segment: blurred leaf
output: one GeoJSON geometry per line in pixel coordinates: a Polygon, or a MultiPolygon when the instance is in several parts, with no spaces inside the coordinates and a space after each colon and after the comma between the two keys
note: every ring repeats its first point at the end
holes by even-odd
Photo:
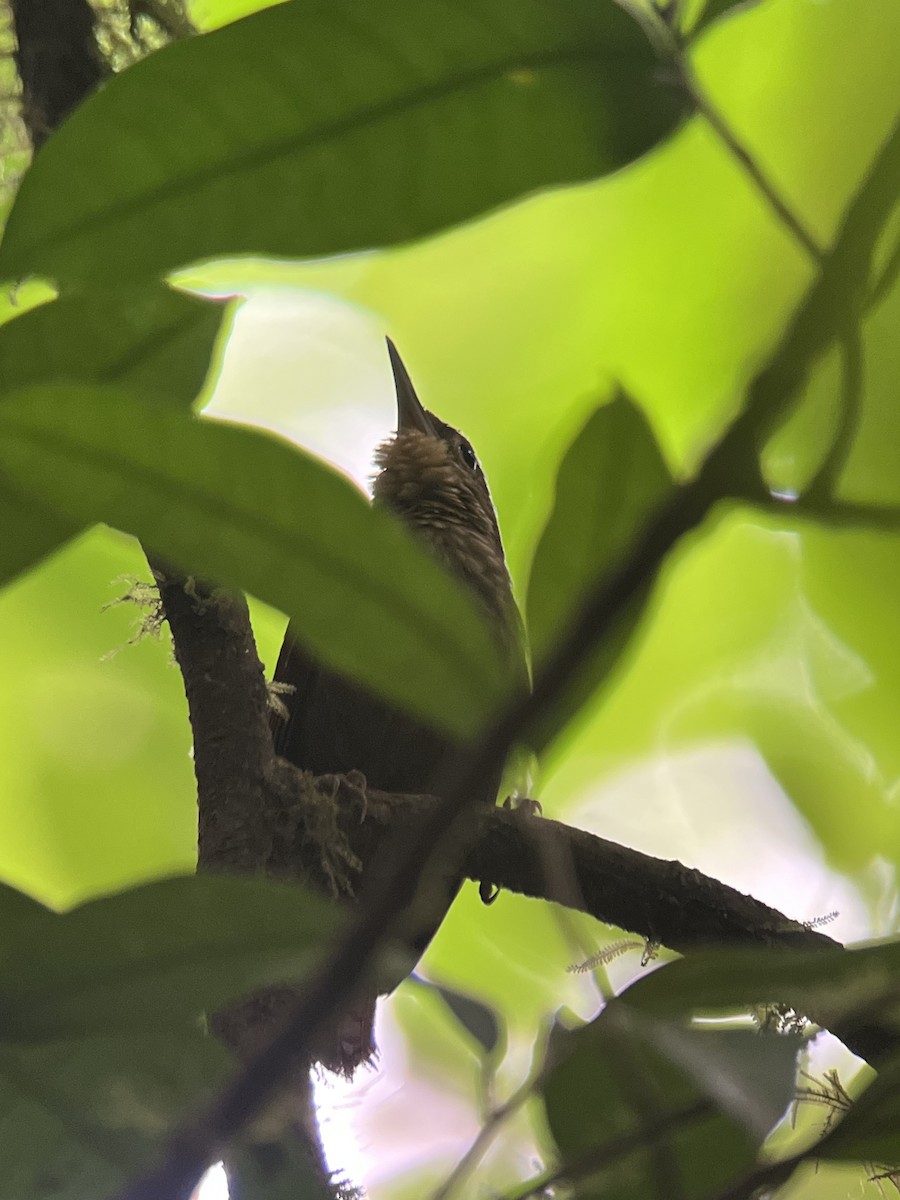
{"type": "Polygon", "coordinates": [[[725,1185],[743,1174],[752,1163],[761,1140],[785,1110],[793,1095],[797,1039],[765,1038],[742,1031],[699,1032],[641,1018],[618,1004],[610,1006],[588,1027],[554,1036],[549,1051],[554,1064],[543,1087],[548,1121],[564,1164],[578,1181],[574,1194],[598,1200],[602,1197],[649,1198],[668,1193],[661,1180],[679,1180],[682,1200],[716,1196],[725,1185]]]}
{"type": "Polygon", "coordinates": [[[482,0],[476,18],[461,0],[386,0],[374,8],[363,0],[294,0],[206,35],[168,46],[113,79],[81,107],[45,146],[22,183],[0,251],[0,277],[47,274],[58,281],[116,279],[160,272],[206,257],[252,252],[293,257],[324,255],[421,237],[542,187],[588,179],[619,168],[657,143],[679,123],[687,106],[683,93],[659,81],[659,62],[639,24],[611,0],[482,0]]]}
{"type": "Polygon", "coordinates": [[[188,407],[197,396],[208,373],[210,359],[222,318],[223,306],[158,285],[90,293],[43,304],[0,327],[0,397],[24,386],[55,382],[116,385],[177,406],[188,407]]]}
{"type": "Polygon", "coordinates": [[[35,564],[79,531],[79,523],[42,504],[33,497],[23,497],[0,473],[0,528],[5,533],[0,542],[0,583],[6,583],[35,564]]]}
{"type": "MultiPolygon", "coordinates": [[[[895,283],[868,312],[860,327],[864,350],[862,402],[859,407],[847,463],[840,476],[838,490],[842,498],[892,505],[900,504],[900,482],[896,466],[900,452],[900,423],[897,419],[895,384],[900,366],[900,349],[895,335],[900,314],[900,287],[895,283]]],[[[836,408],[841,394],[835,386],[832,404],[836,408]]],[[[894,213],[895,224],[900,214],[894,213]]]]}
{"type": "Polygon", "coordinates": [[[536,550],[527,593],[527,627],[535,664],[539,667],[562,633],[568,627],[589,590],[598,579],[610,577],[632,547],[636,538],[672,490],[673,482],[646,419],[629,398],[621,394],[594,413],[564,457],[557,476],[555,506],[536,550]]]}
{"type": "MultiPolygon", "coordinates": [[[[188,406],[198,394],[209,368],[210,357],[221,320],[222,307],[157,285],[129,291],[105,292],[60,299],[32,309],[0,327],[0,402],[18,387],[49,382],[116,383],[174,405],[188,406]]],[[[25,501],[0,477],[0,526],[5,532],[0,551],[0,583],[10,580],[78,531],[78,523],[31,499],[25,501]]]]}
{"type": "Polygon", "coordinates": [[[80,523],[103,521],[138,536],[143,544],[196,574],[246,589],[291,615],[317,656],[461,737],[473,734],[509,687],[510,667],[471,598],[390,514],[375,508],[343,478],[314,459],[254,430],[197,418],[165,406],[148,406],[121,392],[48,386],[18,393],[0,408],[0,467],[25,495],[36,495],[80,523]]]}
{"type": "Polygon", "coordinates": [[[501,1034],[501,1027],[497,1014],[492,1008],[470,996],[448,987],[414,974],[411,978],[415,984],[433,991],[438,995],[456,1020],[480,1046],[486,1054],[491,1054],[498,1045],[501,1034]]]}
{"type": "Polygon", "coordinates": [[[680,1067],[720,1108],[761,1144],[784,1114],[794,1095],[796,1057],[805,1040],[797,1036],[742,1030],[690,1029],[683,1026],[653,1021],[644,1030],[647,1039],[673,1063],[680,1067]]]}
{"type": "Polygon", "coordinates": [[[0,1142],[0,1172],[5,1200],[93,1200],[118,1193],[125,1183],[156,1160],[168,1130],[210,1098],[211,1088],[225,1081],[230,1064],[225,1051],[197,1029],[186,1028],[176,1033],[104,1037],[57,1042],[42,1046],[0,1045],[0,1102],[4,1135],[0,1142]]]}
{"type": "MultiPolygon", "coordinates": [[[[536,551],[527,593],[527,623],[535,667],[539,670],[550,651],[577,616],[584,600],[599,580],[609,580],[634,546],[635,541],[672,491],[673,482],[645,417],[627,396],[621,395],[595,412],[563,458],[557,478],[555,504],[536,551]]],[[[534,736],[536,746],[546,742],[584,701],[613,666],[638,622],[651,584],[647,587],[572,680],[564,701],[534,736]]]]}
{"type": "Polygon", "coordinates": [[[828,1025],[847,1021],[885,1024],[900,1029],[900,941],[861,949],[825,948],[820,950],[774,949],[701,950],[641,979],[627,990],[628,1006],[643,1013],[669,1017],[698,1012],[712,1013],[723,1010],[743,1010],[769,1003],[784,1003],[800,1014],[813,1014],[817,1023],[828,1025]]]}
{"type": "Polygon", "coordinates": [[[12,1041],[173,1028],[267,984],[299,979],[318,958],[342,925],[339,908],[300,887],[260,878],[199,875],[159,881],[86,903],[70,912],[18,927],[7,940],[0,991],[0,1040],[12,1041]]]}

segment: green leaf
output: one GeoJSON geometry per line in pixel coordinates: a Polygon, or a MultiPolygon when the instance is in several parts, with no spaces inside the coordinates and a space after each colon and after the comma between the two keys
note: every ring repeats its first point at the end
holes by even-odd
{"type": "Polygon", "coordinates": [[[502,1029],[499,1017],[495,1010],[473,997],[457,990],[414,974],[410,978],[414,984],[435,992],[455,1019],[488,1056],[492,1054],[500,1042],[502,1029]]]}
{"type": "Polygon", "coordinates": [[[90,1200],[114,1194],[157,1159],[165,1136],[174,1123],[194,1113],[211,1098],[212,1088],[225,1082],[230,1065],[226,1052],[198,1029],[186,1028],[176,1034],[147,1031],[141,1036],[100,1037],[36,1046],[0,1044],[0,1107],[4,1135],[0,1141],[0,1172],[5,1200],[90,1200]]]}
{"type": "Polygon", "coordinates": [[[766,1038],[743,1031],[696,1031],[641,1017],[616,1002],[588,1027],[553,1036],[549,1052],[554,1064],[543,1086],[548,1122],[566,1170],[577,1183],[575,1194],[596,1200],[605,1197],[639,1200],[660,1195],[660,1169],[680,1182],[679,1195],[688,1200],[717,1196],[725,1184],[741,1176],[752,1163],[761,1141],[784,1112],[793,1095],[798,1039],[766,1038]]]}
{"type": "MultiPolygon", "coordinates": [[[[536,550],[527,592],[527,625],[535,666],[538,671],[563,632],[569,628],[587,594],[601,580],[608,580],[622,563],[636,539],[673,490],[673,482],[645,417],[629,398],[621,394],[593,414],[564,457],[557,476],[555,505],[536,550]]],[[[536,734],[535,744],[544,744],[610,671],[639,619],[649,588],[616,626],[614,632],[587,661],[570,686],[566,700],[536,734]]]]}
{"type": "Polygon", "coordinates": [[[33,309],[0,327],[0,396],[29,385],[57,382],[114,385],[178,406],[189,407],[203,386],[222,318],[222,306],[157,284],[139,288],[107,290],[61,298],[33,309]]]}
{"type": "Polygon", "coordinates": [[[627,992],[629,1006],[642,1013],[672,1017],[696,1012],[711,1013],[741,1010],[772,1003],[784,1004],[828,1027],[845,1022],[880,1022],[900,1029],[900,942],[859,949],[825,948],[820,950],[746,949],[698,951],[636,982],[627,992]]]}
{"type": "MultiPolygon", "coordinates": [[[[0,1141],[1,1193],[22,1200],[84,1200],[113,1192],[153,1163],[172,1125],[198,1110],[223,1083],[231,1066],[227,1053],[201,1030],[200,1015],[266,984],[300,978],[342,925],[337,907],[298,887],[263,879],[219,875],[191,876],[160,881],[86,904],[63,915],[54,914],[10,888],[0,889],[0,908],[9,909],[16,922],[2,931],[2,986],[0,990],[0,1108],[5,1136],[0,1141]]],[[[245,1141],[234,1154],[245,1198],[299,1195],[325,1199],[323,1185],[291,1141],[257,1144],[245,1141]]]]}
{"type": "Polygon", "coordinates": [[[0,541],[0,583],[8,582],[32,566],[78,532],[80,527],[76,521],[69,519],[30,496],[23,496],[0,472],[0,527],[3,531],[3,537],[0,541]]]}
{"type": "MultiPolygon", "coordinates": [[[[0,1108],[5,1136],[0,1140],[0,1172],[3,1200],[93,1200],[116,1193],[157,1162],[170,1130],[197,1113],[225,1083],[234,1066],[225,1050],[197,1027],[185,1027],[175,1032],[137,1031],[133,1033],[66,1040],[38,1046],[0,1044],[0,1108]]],[[[322,1180],[312,1169],[295,1136],[291,1133],[260,1146],[246,1136],[228,1155],[240,1185],[231,1193],[235,1200],[330,1200],[322,1180]]],[[[271,1119],[266,1130],[271,1138],[275,1133],[271,1119]]]]}
{"type": "Polygon", "coordinates": [[[540,665],[572,619],[589,589],[601,578],[608,578],[622,561],[637,536],[672,490],[673,483],[647,420],[629,398],[621,394],[593,414],[564,457],[557,476],[555,505],[536,551],[529,581],[526,612],[529,638],[536,665],[540,665]]]}
{"type": "Polygon", "coordinates": [[[53,919],[54,912],[29,895],[5,883],[0,883],[0,948],[8,944],[15,936],[15,932],[23,922],[29,922],[35,919],[53,919]]]}
{"type": "Polygon", "coordinates": [[[138,536],[143,544],[194,574],[245,589],[296,618],[305,639],[321,658],[462,738],[473,733],[509,688],[511,667],[470,597],[391,515],[374,508],[342,477],[319,462],[263,433],[136,401],[126,394],[99,389],[48,387],[18,393],[0,407],[0,469],[22,490],[81,523],[103,521],[138,536]]]}
{"type": "MultiPolygon", "coordinates": [[[[0,327],[0,401],[15,389],[26,385],[59,381],[125,385],[137,393],[174,405],[189,406],[202,386],[221,320],[222,307],[157,285],[126,291],[103,292],[61,299],[36,307],[0,327]]],[[[79,531],[79,522],[19,493],[10,479],[0,476],[0,527],[5,532],[0,547],[0,582],[7,582],[79,531]]]]}
{"type": "Polygon", "coordinates": [[[37,156],[20,189],[0,252],[0,278],[42,273],[61,281],[116,279],[159,273],[204,257],[249,253],[298,257],[330,254],[413,239],[474,216],[539,188],[593,178],[621,167],[670,133],[685,114],[685,96],[659,79],[659,63],[641,27],[612,0],[482,0],[474,10],[465,0],[338,0],[294,0],[206,35],[170,45],[111,80],[65,123],[37,156]]]}
{"type": "Polygon", "coordinates": [[[67,913],[22,924],[6,939],[0,983],[0,1040],[9,1041],[171,1029],[265,985],[301,979],[343,925],[338,907],[299,887],[259,878],[199,875],[159,881],[90,902],[67,913]]]}

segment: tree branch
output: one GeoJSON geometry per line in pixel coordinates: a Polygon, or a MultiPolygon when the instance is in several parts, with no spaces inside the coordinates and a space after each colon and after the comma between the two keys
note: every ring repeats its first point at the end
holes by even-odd
{"type": "Polygon", "coordinates": [[[95,14],[88,0],[10,0],[17,45],[14,56],[22,84],[23,120],[33,147],[36,151],[69,113],[110,74],[95,40],[95,14]]]}

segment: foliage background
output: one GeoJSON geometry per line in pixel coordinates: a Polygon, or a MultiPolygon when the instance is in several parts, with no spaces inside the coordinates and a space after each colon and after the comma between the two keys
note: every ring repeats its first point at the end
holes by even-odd
{"type": "MultiPolygon", "coordinates": [[[[211,265],[184,276],[193,286],[250,297],[237,313],[221,376],[207,388],[214,410],[281,429],[363,476],[368,450],[391,426],[390,388],[379,338],[386,329],[401,348],[426,404],[471,437],[490,481],[520,599],[563,452],[590,413],[619,380],[644,409],[673,470],[683,476],[729,419],[813,276],[809,260],[702,118],[696,117],[651,153],[610,178],[537,195],[458,229],[401,248],[306,264],[240,260],[211,265]]],[[[900,646],[896,634],[897,540],[884,534],[830,530],[735,508],[720,512],[668,564],[649,619],[614,679],[548,751],[536,789],[548,813],[644,850],[690,863],[805,920],[837,909],[832,931],[841,941],[896,931],[897,903],[900,646]]],[[[136,615],[128,606],[102,607],[124,590],[118,577],[146,572],[135,542],[99,528],[83,535],[0,593],[0,875],[57,907],[193,864],[195,832],[188,726],[179,676],[152,640],[125,647],[136,615]]],[[[900,12],[894,0],[764,0],[712,24],[693,55],[700,83],[815,238],[825,245],[900,109],[900,12]]],[[[420,1195],[457,1156],[477,1127],[481,1060],[471,1039],[433,994],[409,982],[385,1006],[382,1071],[360,1081],[348,1102],[372,1196],[420,1195]]],[[[424,961],[424,973],[481,999],[501,1014],[507,1038],[495,1085],[505,1092],[529,1066],[537,1031],[562,1005],[588,1017],[600,999],[593,980],[564,972],[579,948],[615,936],[585,922],[561,924],[548,906],[508,896],[484,910],[468,888],[424,961]]],[[[866,404],[839,490],[851,499],[900,504],[900,426],[894,413],[900,288],[892,287],[865,320],[866,404]]],[[[767,449],[769,480],[784,493],[801,487],[826,449],[838,408],[839,366],[833,353],[821,362],[798,415],[767,449]]],[[[824,1168],[788,1193],[821,1197],[877,1194],[856,1170],[824,1168]]],[[[499,1186],[529,1169],[533,1135],[514,1125],[484,1178],[499,1186]]],[[[229,0],[194,0],[189,16],[202,29],[232,20],[254,6],[229,0]]],[[[259,604],[253,618],[264,662],[273,664],[283,621],[259,604]]],[[[617,988],[641,970],[633,955],[609,968],[617,988]]],[[[26,293],[0,297],[4,320],[19,313],[26,293]]]]}

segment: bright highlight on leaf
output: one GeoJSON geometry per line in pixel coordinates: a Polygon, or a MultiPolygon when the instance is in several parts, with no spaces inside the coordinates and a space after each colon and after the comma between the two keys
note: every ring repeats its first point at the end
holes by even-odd
{"type": "Polygon", "coordinates": [[[410,240],[472,217],[537,189],[596,177],[623,166],[661,140],[684,117],[686,99],[661,77],[659,62],[641,27],[612,0],[480,0],[475,8],[462,0],[336,0],[293,0],[212,33],[168,46],[111,81],[72,116],[39,154],[20,189],[0,251],[0,278],[43,273],[63,283],[144,277],[209,257],[247,253],[294,257],[317,256],[410,240]]]}

